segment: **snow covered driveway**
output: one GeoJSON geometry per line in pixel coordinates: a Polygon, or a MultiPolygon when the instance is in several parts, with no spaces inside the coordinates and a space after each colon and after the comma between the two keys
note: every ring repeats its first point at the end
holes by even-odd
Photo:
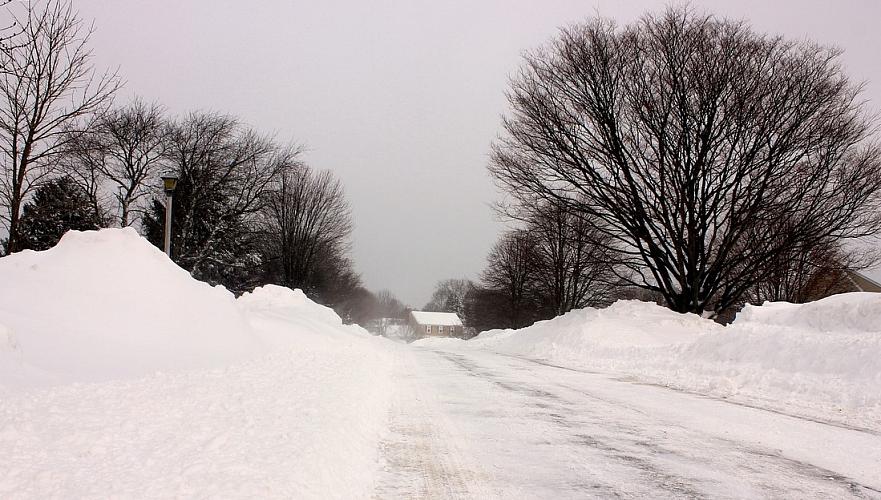
{"type": "Polygon", "coordinates": [[[377,478],[375,498],[596,498],[621,497],[660,498],[751,498],[762,497],[809,498],[881,498],[881,434],[868,429],[854,429],[620,379],[608,375],[572,370],[450,344],[446,347],[416,347],[402,355],[389,418],[390,433],[381,446],[382,471],[377,478]]]}

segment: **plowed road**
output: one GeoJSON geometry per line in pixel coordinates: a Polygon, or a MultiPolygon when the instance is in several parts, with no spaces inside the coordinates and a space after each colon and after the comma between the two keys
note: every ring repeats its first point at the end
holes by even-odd
{"type": "Polygon", "coordinates": [[[412,348],[404,352],[386,440],[382,443],[383,470],[377,481],[375,498],[770,498],[881,498],[881,435],[862,429],[853,429],[603,375],[573,370],[475,350],[412,348]]]}

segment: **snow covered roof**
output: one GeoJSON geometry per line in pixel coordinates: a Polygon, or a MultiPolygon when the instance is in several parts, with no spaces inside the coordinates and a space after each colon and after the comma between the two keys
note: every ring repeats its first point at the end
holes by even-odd
{"type": "Polygon", "coordinates": [[[866,275],[855,271],[850,271],[848,275],[851,281],[859,292],[881,292],[881,285],[877,281],[866,275]]]}
{"type": "Polygon", "coordinates": [[[425,325],[456,326],[462,326],[462,322],[456,313],[440,312],[411,311],[412,316],[418,324],[425,325]]]}
{"type": "Polygon", "coordinates": [[[874,268],[870,269],[864,270],[861,274],[877,282],[881,282],[881,268],[874,268]]]}

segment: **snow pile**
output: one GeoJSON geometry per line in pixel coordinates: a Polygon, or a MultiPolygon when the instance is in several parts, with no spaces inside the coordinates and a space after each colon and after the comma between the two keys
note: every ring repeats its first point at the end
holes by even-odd
{"type": "Polygon", "coordinates": [[[395,324],[394,323],[385,325],[382,335],[388,339],[396,342],[407,343],[413,339],[413,331],[410,325],[406,324],[395,324]]]}
{"type": "Polygon", "coordinates": [[[760,306],[746,306],[733,323],[722,334],[706,336],[681,353],[679,360],[701,375],[688,381],[687,386],[701,390],[711,389],[718,393],[736,395],[743,392],[770,402],[783,401],[817,407],[819,416],[829,412],[844,420],[868,420],[881,427],[881,349],[881,294],[867,293],[850,293],[833,296],[808,304],[770,303],[760,306]],[[714,379],[721,379],[724,383],[715,383],[714,379]]]}
{"type": "Polygon", "coordinates": [[[103,230],[96,232],[69,232],[55,248],[45,252],[24,252],[0,259],[0,442],[0,498],[163,497],[366,498],[372,491],[380,441],[385,433],[396,345],[369,335],[357,326],[345,326],[332,310],[309,301],[302,292],[274,286],[261,287],[237,300],[229,292],[194,280],[132,230],[103,230]]]}
{"type": "Polygon", "coordinates": [[[587,308],[573,311],[552,320],[542,321],[521,330],[495,330],[482,333],[467,343],[474,346],[491,349],[501,352],[549,360],[561,364],[583,366],[588,362],[591,369],[624,372],[643,370],[650,366],[660,369],[669,364],[670,352],[678,346],[693,342],[706,333],[721,330],[721,326],[694,315],[678,314],[658,305],[636,301],[619,301],[604,309],[587,308]]]}
{"type": "MultiPolygon", "coordinates": [[[[611,372],[635,377],[643,381],[780,409],[797,411],[810,416],[881,429],[881,321],[881,294],[853,293],[835,296],[808,304],[771,303],[746,307],[732,324],[724,327],[693,314],[678,314],[657,305],[632,301],[620,301],[605,309],[583,309],[519,330],[488,331],[461,345],[541,360],[573,368],[611,372]]],[[[437,345],[434,340],[422,340],[419,345],[437,345]]]]}
{"type": "Polygon", "coordinates": [[[782,326],[802,330],[821,332],[847,332],[860,333],[881,332],[881,293],[856,292],[830,296],[818,301],[806,304],[794,304],[783,302],[770,302],[760,306],[747,305],[737,316],[736,321],[737,326],[756,325],[765,325],[782,326]]]}
{"type": "Polygon", "coordinates": [[[316,324],[338,327],[342,325],[342,321],[339,317],[331,308],[316,303],[306,297],[305,293],[298,289],[294,290],[274,285],[268,285],[244,294],[238,299],[239,304],[248,311],[280,316],[287,318],[308,318],[316,324]]]}
{"type": "Polygon", "coordinates": [[[26,251],[0,258],[0,322],[16,340],[13,348],[0,355],[0,374],[5,385],[95,381],[142,375],[157,371],[215,366],[258,354],[263,351],[230,292],[195,280],[184,270],[172,264],[164,254],[129,228],[67,233],[55,248],[42,252],[26,251]],[[44,376],[33,378],[33,372],[41,372],[44,376]]]}

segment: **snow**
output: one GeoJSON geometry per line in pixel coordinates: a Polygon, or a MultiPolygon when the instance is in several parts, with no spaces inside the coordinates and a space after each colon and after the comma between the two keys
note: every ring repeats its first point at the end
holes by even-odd
{"type": "Polygon", "coordinates": [[[0,376],[5,384],[47,385],[62,382],[86,382],[144,375],[160,370],[208,367],[255,355],[264,351],[231,293],[195,280],[184,270],[170,263],[166,256],[129,228],[67,233],[56,247],[43,252],[25,251],[0,259],[0,282],[13,285],[0,287],[0,321],[16,346],[0,352],[0,376]],[[17,368],[42,375],[18,377],[15,372],[17,368]]]}
{"type": "MultiPolygon", "coordinates": [[[[881,294],[852,293],[834,296],[812,303],[800,305],[777,303],[746,307],[732,324],[724,327],[693,314],[678,314],[656,305],[634,301],[620,301],[605,309],[583,309],[519,330],[498,330],[485,332],[464,344],[468,347],[530,358],[575,368],[616,373],[642,381],[784,411],[791,411],[814,418],[881,430],[881,323],[881,294]]],[[[426,339],[417,343],[423,346],[448,347],[462,341],[426,339]]]]}
{"type": "Polygon", "coordinates": [[[69,232],[54,249],[44,252],[24,252],[0,259],[0,283],[13,283],[0,289],[0,458],[0,498],[93,497],[249,497],[366,498],[372,490],[379,445],[385,431],[396,344],[370,336],[358,326],[345,326],[332,310],[309,301],[301,291],[265,286],[236,300],[228,291],[197,282],[132,230],[103,230],[96,232],[69,232]]]}
{"type": "MultiPolygon", "coordinates": [[[[317,326],[322,326],[330,325],[334,327],[333,331],[337,331],[342,322],[338,315],[331,308],[316,303],[307,298],[304,292],[298,289],[294,290],[274,285],[268,285],[244,294],[238,299],[238,303],[248,311],[284,317],[285,319],[302,318],[315,321],[317,326]]],[[[358,328],[357,326],[347,328],[358,328]]]]}
{"type": "Polygon", "coordinates": [[[370,335],[358,326],[345,325],[331,309],[311,302],[301,291],[266,285],[237,299],[225,289],[197,282],[131,229],[69,233],[49,252],[22,252],[0,260],[0,498],[161,497],[356,498],[469,497],[476,498],[622,496],[838,497],[850,494],[870,497],[881,491],[881,294],[845,294],[804,305],[773,303],[746,308],[729,327],[638,301],[620,301],[605,309],[584,309],[520,330],[486,331],[473,340],[427,339],[408,346],[370,335]]]}
{"type": "Polygon", "coordinates": [[[467,347],[469,342],[424,342],[409,353],[396,380],[390,434],[383,444],[383,458],[389,465],[378,474],[376,498],[538,498],[561,499],[606,498],[878,498],[881,493],[881,435],[805,419],[643,383],[625,381],[619,377],[559,367],[467,347]]]}
{"type": "Polygon", "coordinates": [[[442,312],[410,311],[414,318],[419,324],[426,325],[453,326],[462,326],[462,322],[456,313],[442,312]]]}
{"type": "Polygon", "coordinates": [[[411,327],[406,324],[387,324],[383,336],[386,338],[396,342],[407,342],[413,339],[413,332],[411,327]]]}
{"type": "Polygon", "coordinates": [[[761,306],[748,305],[738,314],[736,323],[738,327],[750,325],[755,326],[783,326],[795,329],[821,333],[825,332],[868,333],[868,334],[881,332],[881,293],[855,292],[836,295],[808,304],[794,304],[782,302],[769,302],[761,306]]]}

